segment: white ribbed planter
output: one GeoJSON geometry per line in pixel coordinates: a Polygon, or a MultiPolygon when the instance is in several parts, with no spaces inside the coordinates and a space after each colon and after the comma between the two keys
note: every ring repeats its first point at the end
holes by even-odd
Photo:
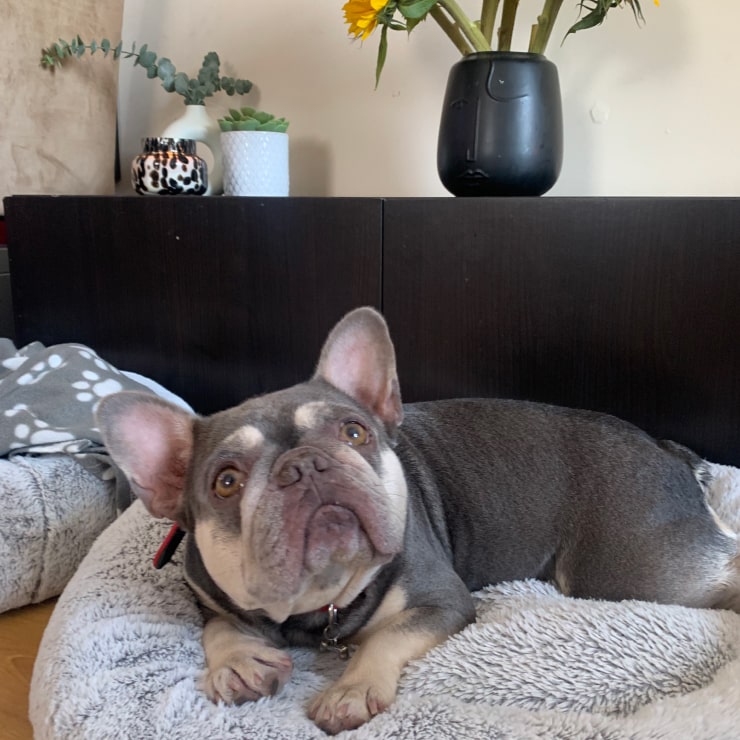
{"type": "Polygon", "coordinates": [[[256,131],[221,132],[221,147],[223,156],[224,188],[224,195],[249,196],[289,196],[289,154],[288,133],[256,131]]]}

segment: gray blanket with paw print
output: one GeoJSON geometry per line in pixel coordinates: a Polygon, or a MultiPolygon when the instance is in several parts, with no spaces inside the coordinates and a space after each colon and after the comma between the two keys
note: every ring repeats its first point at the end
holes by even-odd
{"type": "Polygon", "coordinates": [[[122,473],[112,464],[95,424],[94,411],[98,401],[108,394],[123,390],[151,391],[183,403],[149,379],[117,369],[82,344],[63,344],[47,347],[36,341],[18,350],[9,339],[0,339],[0,536],[0,612],[59,595],[98,534],[131,502],[131,491],[122,473]]]}
{"type": "MultiPolygon", "coordinates": [[[[84,467],[102,479],[108,480],[115,472],[102,446],[102,440],[95,426],[94,411],[97,402],[106,395],[126,389],[146,390],[141,384],[131,379],[101,358],[91,348],[78,344],[64,344],[47,347],[36,341],[18,350],[9,339],[0,339],[0,407],[2,414],[0,421],[0,455],[13,457],[18,454],[63,454],[71,456],[84,467]]],[[[125,482],[121,476],[119,506],[125,508],[127,493],[125,482]]]]}

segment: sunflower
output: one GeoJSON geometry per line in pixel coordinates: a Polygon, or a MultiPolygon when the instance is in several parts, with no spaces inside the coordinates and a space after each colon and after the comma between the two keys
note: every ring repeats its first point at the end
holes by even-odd
{"type": "Polygon", "coordinates": [[[356,38],[366,39],[374,30],[378,22],[378,17],[391,0],[349,0],[343,7],[345,18],[345,22],[349,25],[349,29],[348,33],[356,38]]]}

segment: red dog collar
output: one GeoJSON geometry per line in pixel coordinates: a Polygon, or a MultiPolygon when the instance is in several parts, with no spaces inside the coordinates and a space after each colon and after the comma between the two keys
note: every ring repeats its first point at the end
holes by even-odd
{"type": "Polygon", "coordinates": [[[170,561],[180,543],[185,535],[185,531],[180,528],[178,524],[173,524],[167,535],[158,550],[153,559],[153,567],[160,570],[164,565],[170,561]]]}

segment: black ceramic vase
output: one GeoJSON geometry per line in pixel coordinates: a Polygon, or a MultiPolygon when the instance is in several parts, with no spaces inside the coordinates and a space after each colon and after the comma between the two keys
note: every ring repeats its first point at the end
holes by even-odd
{"type": "Polygon", "coordinates": [[[439,176],[444,186],[456,196],[535,196],[543,194],[553,186],[560,173],[563,154],[563,129],[561,100],[557,67],[541,55],[528,52],[475,52],[462,58],[451,69],[446,90],[439,133],[437,162],[439,176]]]}

